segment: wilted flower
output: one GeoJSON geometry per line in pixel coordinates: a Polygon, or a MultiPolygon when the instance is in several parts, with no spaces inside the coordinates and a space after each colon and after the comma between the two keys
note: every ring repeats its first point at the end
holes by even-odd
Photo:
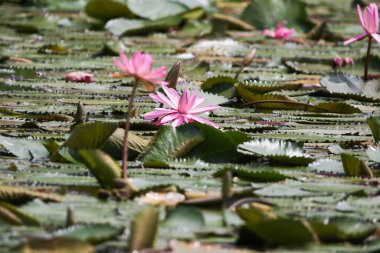
{"type": "Polygon", "coordinates": [[[348,57],[342,58],[338,56],[334,56],[332,60],[332,64],[333,68],[339,68],[343,67],[347,65],[352,65],[354,64],[354,60],[352,58],[348,57]]]}
{"type": "Polygon", "coordinates": [[[334,68],[338,68],[343,67],[344,63],[344,59],[341,58],[337,56],[335,56],[334,58],[333,56],[332,63],[332,64],[334,68]]]}
{"type": "Polygon", "coordinates": [[[272,30],[267,29],[263,30],[262,34],[267,37],[283,39],[287,40],[296,33],[294,28],[286,28],[285,26],[287,22],[288,21],[284,20],[275,27],[274,31],[272,30]]]}
{"type": "Polygon", "coordinates": [[[185,90],[181,97],[175,89],[169,88],[162,86],[163,89],[166,94],[166,96],[157,90],[157,94],[150,94],[150,96],[155,102],[161,103],[170,107],[170,109],[164,108],[155,108],[155,110],[144,115],[144,119],[149,120],[158,119],[154,124],[161,125],[172,121],[172,126],[175,127],[179,126],[185,123],[195,122],[195,121],[209,125],[217,128],[217,125],[212,122],[201,117],[197,114],[214,110],[219,107],[213,105],[198,107],[204,100],[204,98],[198,96],[197,91],[194,91],[192,96],[188,90],[185,90]]]}
{"type": "Polygon", "coordinates": [[[377,35],[378,29],[378,8],[376,4],[375,3],[371,3],[370,5],[366,7],[363,15],[361,8],[359,4],[357,6],[357,10],[360,21],[365,33],[363,34],[358,35],[344,42],[344,45],[347,45],[356,41],[358,41],[370,36],[371,37],[375,39],[379,44],[380,42],[380,36],[378,33],[377,35]]]}
{"type": "Polygon", "coordinates": [[[162,66],[155,70],[151,69],[153,62],[151,55],[147,54],[143,54],[139,52],[134,53],[130,60],[127,58],[123,52],[119,52],[120,60],[114,58],[113,61],[116,66],[123,72],[121,73],[115,74],[112,76],[123,77],[134,77],[136,81],[142,83],[146,90],[152,92],[155,90],[157,85],[167,85],[167,82],[160,80],[166,76],[166,67],[162,66]]]}
{"type": "Polygon", "coordinates": [[[75,82],[84,82],[89,83],[93,82],[93,74],[81,71],[74,71],[76,72],[71,72],[65,75],[65,79],[66,81],[75,82]]]}

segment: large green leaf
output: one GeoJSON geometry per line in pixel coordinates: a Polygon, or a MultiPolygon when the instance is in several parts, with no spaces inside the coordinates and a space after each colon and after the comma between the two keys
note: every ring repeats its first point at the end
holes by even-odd
{"type": "Polygon", "coordinates": [[[300,30],[307,31],[311,29],[312,25],[308,19],[306,9],[306,5],[304,2],[297,0],[252,0],[243,12],[241,18],[245,21],[253,25],[258,29],[262,30],[266,28],[272,28],[284,20],[288,20],[288,27],[294,27],[300,30]]]}
{"type": "Polygon", "coordinates": [[[148,33],[155,32],[165,31],[172,27],[179,25],[183,18],[179,16],[172,16],[168,17],[162,19],[153,21],[136,19],[130,19],[120,18],[109,20],[105,26],[108,31],[117,36],[136,35],[143,35],[148,33]]]}
{"type": "Polygon", "coordinates": [[[236,150],[237,145],[249,139],[246,135],[240,132],[223,132],[208,125],[197,123],[191,123],[175,128],[167,126],[161,127],[150,145],[140,158],[147,166],[167,166],[165,163],[176,158],[199,158],[207,162],[225,162],[232,161],[238,157],[238,154],[236,150]]]}
{"type": "Polygon", "coordinates": [[[158,228],[159,217],[159,213],[156,207],[151,206],[147,206],[135,216],[132,222],[131,227],[131,234],[129,240],[128,247],[130,251],[135,251],[147,248],[152,248],[154,245],[154,241],[155,241],[158,228]]]}
{"type": "MultiPolygon", "coordinates": [[[[81,149],[100,149],[110,155],[117,159],[122,157],[122,152],[124,133],[124,129],[118,128],[118,123],[96,122],[94,123],[86,123],[77,125],[74,129],[69,137],[61,146],[60,150],[51,156],[51,160],[55,162],[66,162],[59,153],[66,152],[63,149],[67,148],[71,150],[70,152],[81,149]]],[[[129,147],[131,150],[129,157],[134,158],[145,149],[148,142],[142,138],[130,132],[129,131],[128,136],[129,147]]]]}
{"type": "Polygon", "coordinates": [[[141,17],[152,20],[156,20],[162,18],[179,14],[187,11],[188,7],[179,1],[175,0],[128,0],[128,6],[132,12],[141,17]],[[149,8],[146,7],[149,6],[149,8]]]}
{"type": "Polygon", "coordinates": [[[116,179],[121,178],[121,169],[118,163],[113,160],[110,156],[100,150],[85,150],[81,149],[83,150],[78,150],[78,155],[80,158],[80,162],[84,163],[91,172],[95,177],[101,186],[105,188],[114,188],[116,179]]]}
{"type": "Polygon", "coordinates": [[[121,17],[132,18],[135,16],[131,11],[126,4],[121,1],[117,0],[89,0],[86,5],[84,10],[87,15],[94,18],[98,19],[104,22],[108,21],[108,20],[121,17]]]}
{"type": "Polygon", "coordinates": [[[373,137],[376,142],[379,142],[380,140],[380,116],[372,116],[367,119],[367,122],[372,133],[373,137]]]}
{"type": "Polygon", "coordinates": [[[341,156],[342,161],[345,173],[348,176],[364,176],[373,177],[373,174],[371,170],[365,162],[354,156],[350,154],[344,153],[342,153],[341,156]]]}

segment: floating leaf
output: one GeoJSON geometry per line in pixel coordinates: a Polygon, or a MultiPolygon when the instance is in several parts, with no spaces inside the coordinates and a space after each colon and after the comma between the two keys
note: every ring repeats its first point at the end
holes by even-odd
{"type": "Polygon", "coordinates": [[[88,242],[92,244],[98,244],[106,241],[111,240],[122,233],[124,229],[122,228],[118,228],[114,226],[107,224],[90,224],[88,225],[78,225],[72,226],[66,229],[57,230],[54,234],[55,236],[66,237],[88,242]]]}
{"type": "Polygon", "coordinates": [[[186,230],[186,231],[198,229],[204,226],[205,225],[205,221],[202,212],[196,208],[188,206],[178,205],[180,206],[177,206],[172,210],[167,213],[165,220],[164,220],[162,225],[167,228],[176,229],[186,230]]]}
{"type": "Polygon", "coordinates": [[[7,186],[3,185],[1,186],[0,187],[0,201],[1,201],[17,205],[22,204],[29,201],[37,198],[47,202],[57,202],[61,201],[55,196],[50,194],[41,193],[36,191],[32,191],[21,187],[11,186],[7,186]]]}
{"type": "Polygon", "coordinates": [[[379,163],[380,163],[380,146],[379,145],[372,147],[373,146],[369,146],[367,150],[366,151],[366,152],[368,156],[371,160],[376,162],[379,163]]]}
{"type": "Polygon", "coordinates": [[[256,0],[250,2],[243,12],[241,18],[245,21],[251,24],[260,30],[272,28],[284,20],[287,20],[288,22],[287,26],[296,28],[303,31],[307,31],[311,29],[312,25],[308,18],[306,10],[306,5],[304,2],[297,0],[256,0]]]}
{"type": "Polygon", "coordinates": [[[302,148],[303,144],[293,142],[284,140],[268,139],[256,139],[246,142],[238,146],[238,151],[247,155],[262,156],[274,161],[280,162],[293,165],[306,165],[313,161],[314,159],[304,152],[302,148]]]}
{"type": "Polygon", "coordinates": [[[53,253],[71,253],[75,252],[86,253],[91,253],[95,252],[94,248],[88,243],[73,238],[57,237],[48,239],[42,238],[31,238],[26,241],[20,248],[21,252],[36,253],[46,252],[53,253]]]}
{"type": "Polygon", "coordinates": [[[323,87],[325,87],[328,92],[332,95],[343,95],[355,99],[359,99],[362,97],[369,99],[376,100],[380,99],[380,80],[375,80],[364,82],[363,79],[346,74],[342,73],[333,73],[323,77],[320,82],[323,87]]]}
{"type": "Polygon", "coordinates": [[[203,82],[201,86],[202,90],[205,91],[215,94],[230,98],[237,96],[237,93],[235,88],[234,85],[237,81],[237,80],[231,77],[225,76],[215,76],[217,77],[212,77],[203,82]]]}
{"type": "Polygon", "coordinates": [[[325,173],[335,175],[340,175],[345,173],[342,163],[340,161],[329,159],[321,159],[309,164],[308,167],[310,170],[319,173],[325,173]]]}
{"type": "Polygon", "coordinates": [[[61,45],[55,44],[51,44],[53,45],[45,45],[41,47],[38,51],[38,53],[49,54],[66,55],[70,53],[70,50],[61,45]]]}
{"type": "Polygon", "coordinates": [[[0,145],[4,147],[7,151],[16,156],[22,159],[36,159],[45,158],[49,156],[49,152],[48,151],[41,142],[37,140],[25,139],[14,138],[6,137],[0,135],[0,145]]]}

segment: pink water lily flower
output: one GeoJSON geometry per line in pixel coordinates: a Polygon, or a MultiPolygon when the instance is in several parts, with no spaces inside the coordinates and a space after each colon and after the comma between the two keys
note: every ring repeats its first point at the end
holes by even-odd
{"type": "Polygon", "coordinates": [[[142,83],[147,91],[152,92],[160,85],[167,85],[167,82],[160,80],[166,76],[166,67],[162,66],[157,69],[151,69],[153,64],[153,60],[150,54],[145,54],[138,52],[134,53],[130,60],[127,58],[123,52],[119,52],[120,60],[115,58],[113,60],[114,64],[123,72],[121,73],[113,74],[113,76],[120,77],[134,77],[136,81],[142,83]]]}
{"type": "Polygon", "coordinates": [[[295,34],[295,29],[293,28],[286,28],[285,26],[287,22],[288,21],[284,20],[275,27],[274,31],[272,30],[267,29],[263,30],[262,34],[267,37],[276,38],[287,40],[295,34]]]}
{"type": "Polygon", "coordinates": [[[84,82],[89,83],[93,82],[93,74],[81,71],[73,71],[75,72],[71,72],[65,75],[65,80],[71,82],[84,82]]]}
{"type": "Polygon", "coordinates": [[[370,36],[374,39],[379,43],[380,43],[380,36],[378,33],[377,35],[378,29],[378,21],[379,23],[378,14],[378,8],[376,4],[375,3],[371,3],[370,5],[366,7],[363,15],[361,8],[359,4],[357,6],[357,10],[360,21],[365,33],[363,34],[358,35],[344,42],[344,46],[349,44],[363,39],[370,36]]]}
{"type": "Polygon", "coordinates": [[[209,125],[218,128],[218,126],[212,122],[201,117],[197,114],[208,112],[216,109],[218,106],[213,105],[203,106],[199,106],[205,99],[198,96],[198,92],[197,90],[190,94],[189,90],[185,89],[181,97],[175,89],[169,88],[165,86],[161,86],[166,94],[166,96],[157,90],[157,94],[148,94],[155,102],[161,103],[170,107],[170,109],[164,108],[155,108],[154,111],[145,114],[144,117],[145,120],[150,120],[159,119],[154,123],[157,125],[162,125],[172,121],[172,127],[176,127],[181,125],[184,123],[196,122],[195,121],[209,125]]]}

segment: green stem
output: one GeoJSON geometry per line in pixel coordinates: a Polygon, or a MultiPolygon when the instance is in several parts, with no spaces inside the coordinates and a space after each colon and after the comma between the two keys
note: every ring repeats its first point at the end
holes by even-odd
{"type": "Polygon", "coordinates": [[[368,79],[368,68],[370,57],[371,50],[372,38],[370,35],[368,38],[368,42],[367,53],[365,61],[364,76],[364,80],[367,81],[368,79]]]}
{"type": "Polygon", "coordinates": [[[132,112],[133,104],[134,99],[137,87],[137,82],[136,82],[133,87],[132,90],[129,100],[128,104],[128,108],[126,116],[125,131],[123,143],[123,161],[122,165],[123,173],[123,178],[125,179],[127,178],[128,160],[128,134],[130,126],[130,120],[132,112]]]}

